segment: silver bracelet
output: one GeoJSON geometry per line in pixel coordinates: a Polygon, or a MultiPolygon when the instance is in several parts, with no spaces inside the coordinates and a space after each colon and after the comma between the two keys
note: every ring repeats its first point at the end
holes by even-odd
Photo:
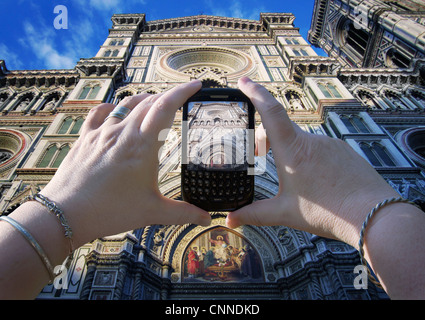
{"type": "Polygon", "coordinates": [[[0,216],[0,220],[6,221],[7,222],[20,232],[25,238],[32,246],[39,256],[44,264],[48,272],[50,277],[50,281],[49,284],[53,283],[55,276],[53,267],[44,251],[31,234],[21,225],[18,222],[11,218],[7,216],[0,216]]]}
{"type": "Polygon", "coordinates": [[[70,226],[69,225],[67,220],[63,213],[63,212],[55,203],[51,201],[46,197],[38,193],[38,194],[28,196],[22,201],[24,202],[33,200],[38,202],[44,206],[58,218],[61,225],[64,228],[65,232],[65,237],[69,240],[70,246],[70,254],[72,253],[74,249],[72,240],[73,232],[70,226]]]}
{"type": "Polygon", "coordinates": [[[364,243],[364,237],[366,229],[368,223],[373,217],[378,210],[387,205],[393,203],[405,203],[414,205],[418,207],[414,202],[405,199],[401,197],[393,198],[387,199],[377,204],[370,212],[363,223],[360,233],[360,238],[358,244],[359,250],[359,254],[362,265],[364,266],[368,273],[369,280],[378,287],[382,289],[382,286],[376,276],[372,276],[371,269],[364,257],[364,251],[363,247],[364,243]]]}

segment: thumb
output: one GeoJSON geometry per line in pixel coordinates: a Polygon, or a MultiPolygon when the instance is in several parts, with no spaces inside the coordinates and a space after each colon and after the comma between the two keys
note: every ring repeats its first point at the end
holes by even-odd
{"type": "Polygon", "coordinates": [[[211,222],[211,217],[209,213],[193,205],[183,201],[175,200],[164,197],[160,210],[157,211],[159,215],[163,216],[152,217],[153,220],[161,221],[161,224],[168,225],[181,225],[189,223],[195,224],[203,226],[208,226],[211,222]]]}
{"type": "Polygon", "coordinates": [[[242,225],[249,225],[264,226],[277,225],[282,224],[282,215],[277,208],[281,206],[278,202],[277,198],[261,200],[252,203],[228,214],[226,220],[226,226],[233,229],[238,227],[242,225]]]}

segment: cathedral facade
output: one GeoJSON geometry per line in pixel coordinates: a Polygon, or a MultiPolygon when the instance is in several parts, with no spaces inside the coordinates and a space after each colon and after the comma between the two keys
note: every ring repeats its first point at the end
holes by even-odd
{"type": "MultiPolygon", "coordinates": [[[[311,43],[324,49],[330,57],[318,56],[294,25],[294,15],[286,13],[261,13],[259,21],[205,15],[150,21],[142,14],[118,14],[113,16],[109,35],[94,57],[80,60],[72,70],[8,70],[4,61],[0,62],[0,211],[6,215],[13,211],[25,197],[41,190],[49,181],[77,138],[90,108],[104,102],[117,103],[126,96],[142,93],[159,93],[195,78],[202,80],[205,87],[236,87],[239,77],[247,76],[265,86],[284,107],[292,120],[308,132],[343,139],[371,163],[402,196],[422,204],[425,199],[425,89],[422,84],[425,66],[422,61],[425,45],[425,8],[412,1],[405,8],[383,1],[316,0],[309,39],[311,43]]],[[[196,225],[154,225],[95,240],[77,249],[65,263],[66,276],[61,283],[45,286],[38,299],[100,299],[123,300],[211,299],[387,299],[386,293],[371,284],[358,289],[355,268],[360,262],[357,251],[346,244],[283,226],[268,227],[242,226],[232,230],[225,227],[226,212],[212,212],[212,224],[206,228],[196,225]]],[[[162,194],[172,198],[181,199],[180,154],[182,113],[178,110],[170,133],[165,137],[158,173],[158,181],[162,194]]],[[[257,159],[258,173],[255,177],[255,200],[269,198],[277,193],[279,182],[270,150],[267,155],[257,159]]],[[[262,122],[257,113],[256,126],[262,122]]]]}

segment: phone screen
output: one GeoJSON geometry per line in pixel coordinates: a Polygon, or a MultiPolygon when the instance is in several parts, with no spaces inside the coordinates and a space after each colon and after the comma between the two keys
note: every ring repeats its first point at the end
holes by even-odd
{"type": "Polygon", "coordinates": [[[248,164],[248,155],[250,144],[250,139],[248,109],[248,103],[240,101],[195,101],[188,104],[187,122],[188,129],[187,144],[187,166],[188,170],[213,170],[234,171],[247,170],[248,164]]]}

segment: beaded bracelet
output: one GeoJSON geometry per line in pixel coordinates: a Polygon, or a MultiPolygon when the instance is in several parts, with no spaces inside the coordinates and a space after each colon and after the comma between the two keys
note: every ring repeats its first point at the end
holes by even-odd
{"type": "Polygon", "coordinates": [[[44,206],[58,218],[61,225],[65,230],[65,237],[69,240],[70,246],[70,253],[71,255],[74,250],[74,248],[72,238],[73,232],[70,226],[69,225],[67,220],[64,215],[62,210],[53,202],[51,201],[46,197],[38,193],[38,194],[28,196],[22,201],[24,202],[33,200],[38,202],[44,206]]]}
{"type": "Polygon", "coordinates": [[[55,277],[54,271],[51,263],[49,259],[42,248],[30,233],[21,225],[16,221],[10,217],[8,216],[0,216],[0,220],[7,222],[11,225],[23,235],[26,240],[30,243],[33,248],[37,253],[41,259],[45,266],[48,272],[50,277],[50,281],[49,284],[53,283],[53,281],[55,277]]]}
{"type": "Polygon", "coordinates": [[[364,257],[364,250],[363,248],[365,231],[368,223],[373,217],[378,210],[385,206],[389,204],[398,202],[403,203],[411,204],[417,206],[418,208],[417,204],[409,200],[407,200],[401,197],[393,198],[387,199],[377,204],[370,212],[363,223],[360,233],[360,238],[358,244],[359,250],[359,254],[362,265],[364,266],[368,273],[369,280],[378,287],[382,289],[382,285],[381,285],[376,277],[371,275],[370,267],[364,257]]]}

